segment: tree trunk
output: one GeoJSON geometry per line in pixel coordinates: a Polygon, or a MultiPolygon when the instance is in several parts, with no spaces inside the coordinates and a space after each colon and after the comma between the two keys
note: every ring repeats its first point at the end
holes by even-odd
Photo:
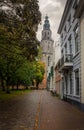
{"type": "Polygon", "coordinates": [[[39,82],[38,80],[36,83],[36,88],[38,91],[39,82]]]}
{"type": "Polygon", "coordinates": [[[17,82],[17,91],[19,87],[18,83],[17,82]]]}
{"type": "Polygon", "coordinates": [[[4,81],[5,80],[1,79],[1,83],[2,91],[5,91],[5,88],[4,81]]]}
{"type": "Polygon", "coordinates": [[[12,92],[14,89],[14,85],[12,85],[12,92]]]}
{"type": "Polygon", "coordinates": [[[9,81],[9,77],[7,77],[6,84],[6,93],[10,94],[8,93],[10,93],[9,81]]]}
{"type": "Polygon", "coordinates": [[[28,86],[26,86],[26,90],[28,90],[28,86]]]}
{"type": "Polygon", "coordinates": [[[10,89],[8,85],[7,88],[6,93],[10,94],[8,93],[10,93],[10,89]]]}

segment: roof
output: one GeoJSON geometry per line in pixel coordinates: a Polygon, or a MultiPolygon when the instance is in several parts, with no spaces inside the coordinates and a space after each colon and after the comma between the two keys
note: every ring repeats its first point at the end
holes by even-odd
{"type": "Polygon", "coordinates": [[[82,13],[84,10],[84,0],[80,0],[79,3],[79,5],[77,9],[75,14],[75,18],[80,18],[82,13]]]}
{"type": "Polygon", "coordinates": [[[64,24],[69,11],[69,10],[71,7],[73,0],[67,0],[63,14],[61,20],[57,33],[58,31],[58,34],[60,34],[62,30],[64,24]]]}

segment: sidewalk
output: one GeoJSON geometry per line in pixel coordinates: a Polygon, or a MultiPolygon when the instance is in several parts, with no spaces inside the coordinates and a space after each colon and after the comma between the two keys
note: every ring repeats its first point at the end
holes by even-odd
{"type": "Polygon", "coordinates": [[[84,113],[81,112],[76,108],[70,104],[66,102],[62,101],[56,97],[51,96],[49,92],[44,91],[43,93],[42,91],[42,96],[41,103],[40,107],[39,120],[38,130],[84,130],[84,113]]]}

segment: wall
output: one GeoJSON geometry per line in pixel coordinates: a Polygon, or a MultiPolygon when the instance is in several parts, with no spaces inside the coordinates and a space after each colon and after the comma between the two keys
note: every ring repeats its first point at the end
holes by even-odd
{"type": "Polygon", "coordinates": [[[81,39],[81,101],[84,105],[84,11],[83,14],[80,20],[80,25],[81,39]]]}
{"type": "Polygon", "coordinates": [[[56,92],[59,96],[60,94],[60,88],[61,76],[59,72],[58,71],[57,69],[55,75],[56,76],[55,80],[56,86],[55,85],[56,92]]]}

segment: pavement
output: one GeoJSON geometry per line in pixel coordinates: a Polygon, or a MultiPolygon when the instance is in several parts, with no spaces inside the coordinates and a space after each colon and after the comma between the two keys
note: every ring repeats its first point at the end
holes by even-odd
{"type": "Polygon", "coordinates": [[[55,97],[52,96],[49,91],[43,90],[35,90],[29,93],[18,97],[11,100],[3,101],[5,102],[0,102],[0,130],[84,130],[84,113],[80,111],[75,107],[68,103],[60,100],[59,98],[55,97]]]}

